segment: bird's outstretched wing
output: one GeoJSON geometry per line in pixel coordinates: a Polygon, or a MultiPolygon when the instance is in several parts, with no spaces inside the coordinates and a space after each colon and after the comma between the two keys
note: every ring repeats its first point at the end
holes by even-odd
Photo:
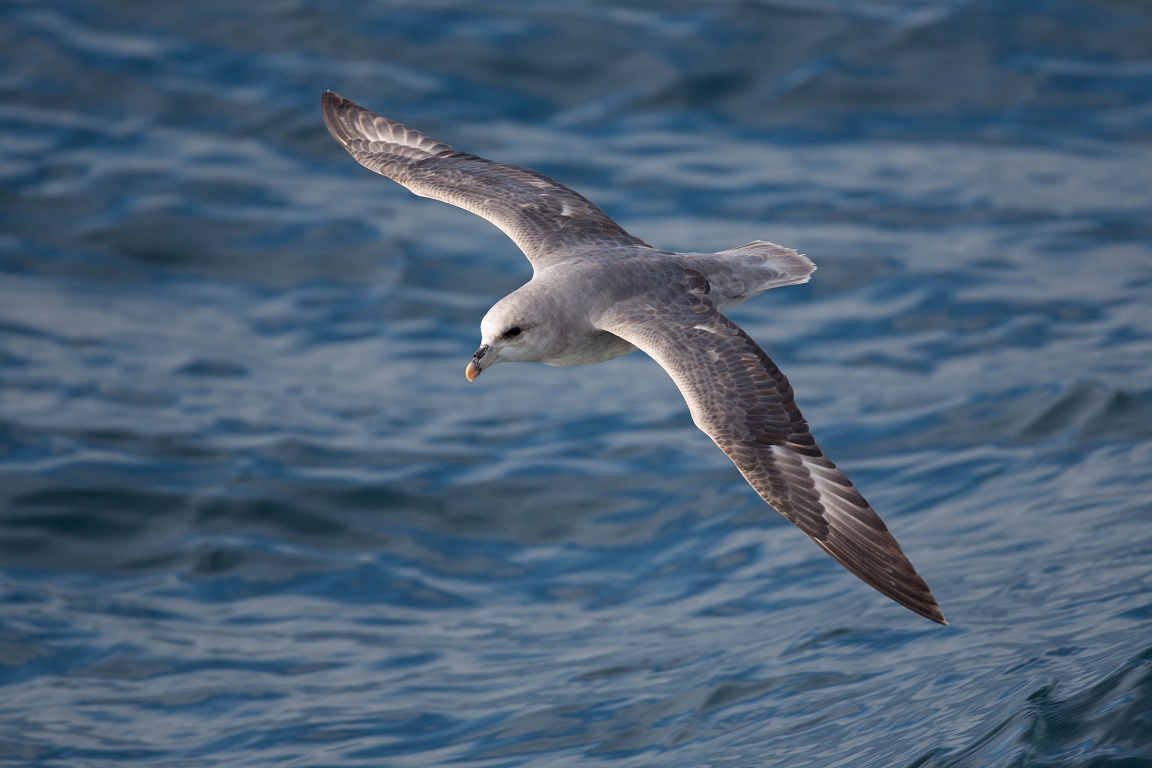
{"type": "Polygon", "coordinates": [[[530,169],[497,163],[474,155],[461,152],[414,129],[372,113],[328,90],[322,97],[322,115],[331,134],[360,164],[405,186],[415,194],[446,202],[482,216],[506,233],[535,265],[558,247],[577,243],[590,246],[647,245],[640,239],[633,237],[586,198],[549,178],[530,169]]]}
{"type": "Polygon", "coordinates": [[[684,280],[670,284],[666,295],[651,295],[618,304],[597,322],[600,327],[622,337],[650,355],[671,375],[688,403],[694,422],[729,456],[759,495],[856,576],[908,609],[941,624],[947,623],[926,582],[919,576],[888,528],[847,477],[821,452],[795,402],[789,382],[774,363],[746,333],[718,311],[709,297],[709,282],[698,272],[686,270],[684,280]]]}

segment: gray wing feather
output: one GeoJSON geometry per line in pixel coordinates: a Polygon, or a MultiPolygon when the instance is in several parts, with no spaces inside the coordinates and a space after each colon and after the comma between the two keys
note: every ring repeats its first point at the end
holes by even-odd
{"type": "Polygon", "coordinates": [[[360,164],[405,186],[415,194],[443,201],[484,217],[508,235],[534,264],[558,247],[577,241],[584,245],[647,245],[629,234],[586,198],[549,178],[530,169],[497,163],[453,148],[409,127],[372,113],[328,90],[322,97],[322,112],[329,132],[360,164]]]}
{"type": "Polygon", "coordinates": [[[708,281],[698,272],[687,270],[683,281],[671,283],[664,294],[621,303],[599,320],[599,325],[648,353],[671,375],[688,403],[695,423],[729,456],[759,495],[856,576],[908,609],[939,623],[947,623],[926,582],[920,577],[889,530],[848,478],[822,453],[797,406],[789,382],[776,365],[744,331],[721,314],[710,299],[708,281]]]}

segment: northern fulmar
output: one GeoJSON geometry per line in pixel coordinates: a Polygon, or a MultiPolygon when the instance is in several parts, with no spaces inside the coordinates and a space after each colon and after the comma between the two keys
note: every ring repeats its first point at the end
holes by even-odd
{"type": "Polygon", "coordinates": [[[682,392],[695,424],[726,453],[756,492],[848,570],[886,596],[929,620],[946,624],[939,605],[882,520],[845,475],[821,452],[796,404],[790,382],[754,340],[721,312],[768,289],[807,282],[816,266],[792,249],[759,240],[713,254],[663,251],[630,234],[586,198],[538,172],[465,153],[409,127],[374,114],[328,90],[322,97],[322,115],[331,134],[360,164],[403,185],[417,195],[443,201],[484,217],[510,237],[529,259],[534,273],[529,282],[496,303],[481,320],[482,343],[465,370],[469,382],[497,362],[540,362],[557,366],[593,364],[642,349],[665,369],[682,392]]]}

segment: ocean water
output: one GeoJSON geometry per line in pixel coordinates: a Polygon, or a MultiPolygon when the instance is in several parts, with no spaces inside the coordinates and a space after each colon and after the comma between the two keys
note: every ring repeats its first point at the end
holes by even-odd
{"type": "Polygon", "coordinates": [[[1152,8],[1123,0],[790,0],[687,2],[417,2],[8,0],[0,12],[0,766],[131,766],[789,766],[1137,768],[1152,761],[1152,8]],[[816,436],[879,510],[938,597],[952,626],[931,625],[861,584],[760,501],[692,420],[670,379],[642,353],[592,367],[499,366],[471,385],[463,379],[485,310],[531,274],[517,248],[488,223],[364,171],[324,131],[317,102],[326,87],[467,151],[539,169],[585,194],[639,237],[672,250],[717,250],[761,238],[799,249],[820,266],[811,283],[770,292],[730,313],[788,373],[816,436]]]}

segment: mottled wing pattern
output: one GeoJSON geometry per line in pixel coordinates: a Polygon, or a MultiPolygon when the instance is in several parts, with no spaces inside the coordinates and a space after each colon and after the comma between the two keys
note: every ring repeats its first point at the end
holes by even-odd
{"type": "Polygon", "coordinates": [[[670,283],[665,293],[620,304],[598,324],[648,353],[671,375],[688,403],[695,423],[729,456],[759,495],[859,578],[902,605],[934,622],[947,623],[935,599],[883,522],[846,476],[821,452],[797,406],[789,382],[775,364],[747,334],[718,311],[709,297],[709,282],[698,272],[687,271],[683,281],[670,283]]]}
{"type": "Polygon", "coordinates": [[[360,164],[398,182],[416,194],[449,203],[484,217],[508,235],[534,264],[558,246],[579,242],[587,246],[646,245],[643,241],[628,234],[589,200],[546,176],[526,168],[502,164],[456,150],[416,130],[374,114],[328,90],[322,97],[322,112],[329,131],[360,164]]]}

